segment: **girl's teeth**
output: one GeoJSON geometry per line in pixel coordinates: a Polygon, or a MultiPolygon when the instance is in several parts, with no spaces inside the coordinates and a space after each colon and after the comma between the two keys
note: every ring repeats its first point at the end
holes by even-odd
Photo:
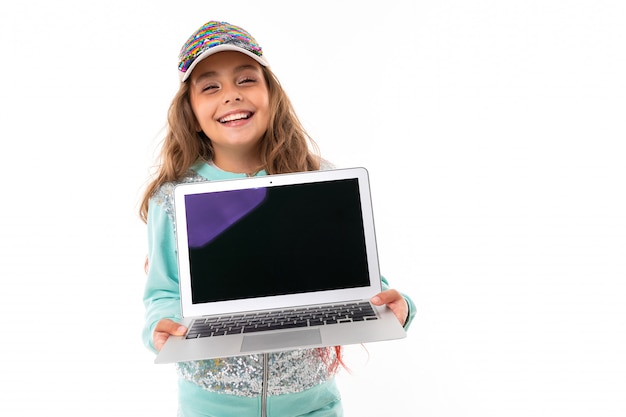
{"type": "Polygon", "coordinates": [[[236,114],[225,117],[220,120],[221,123],[223,123],[241,119],[245,119],[249,116],[246,114],[242,113],[240,114],[236,114]]]}

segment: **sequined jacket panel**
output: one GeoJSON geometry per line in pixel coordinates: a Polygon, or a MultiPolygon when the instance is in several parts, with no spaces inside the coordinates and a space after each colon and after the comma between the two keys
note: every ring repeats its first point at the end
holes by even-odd
{"type": "MultiPolygon", "coordinates": [[[[264,354],[209,360],[176,363],[176,369],[180,377],[199,386],[208,391],[247,397],[255,397],[262,394],[264,354]]],[[[327,363],[320,354],[322,350],[314,349],[305,349],[283,352],[273,353],[266,356],[268,361],[267,394],[271,396],[300,392],[313,387],[329,380],[333,375],[327,363]]],[[[331,349],[323,349],[327,352],[335,352],[331,349]]]]}

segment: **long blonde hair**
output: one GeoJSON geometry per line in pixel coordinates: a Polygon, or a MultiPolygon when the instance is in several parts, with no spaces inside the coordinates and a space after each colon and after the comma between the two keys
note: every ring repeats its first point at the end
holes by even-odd
{"type": "MultiPolygon", "coordinates": [[[[270,123],[260,143],[261,164],[256,171],[264,169],[268,174],[274,174],[316,170],[320,168],[319,150],[316,144],[304,129],[295,112],[291,102],[274,73],[268,67],[262,67],[265,80],[268,87],[270,104],[270,123]]],[[[139,215],[142,221],[147,222],[149,199],[162,184],[179,180],[199,158],[209,161],[213,159],[213,151],[210,139],[202,132],[196,132],[196,119],[191,106],[189,95],[189,82],[182,83],[169,108],[167,133],[164,138],[159,158],[160,163],[154,176],[145,189],[139,209],[139,215]]]]}

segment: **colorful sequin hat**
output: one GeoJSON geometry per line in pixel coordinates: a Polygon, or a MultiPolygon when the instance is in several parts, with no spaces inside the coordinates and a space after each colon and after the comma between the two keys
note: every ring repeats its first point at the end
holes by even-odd
{"type": "Polygon", "coordinates": [[[221,21],[209,21],[192,34],[182,47],[179,56],[179,62],[178,66],[181,83],[187,80],[195,66],[204,59],[213,54],[224,51],[235,51],[240,52],[254,59],[263,66],[270,66],[263,56],[262,49],[251,35],[246,31],[240,27],[221,21]]]}

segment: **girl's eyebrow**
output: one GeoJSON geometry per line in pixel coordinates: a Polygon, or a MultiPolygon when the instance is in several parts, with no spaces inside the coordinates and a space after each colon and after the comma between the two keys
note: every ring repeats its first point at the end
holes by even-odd
{"type": "MultiPolygon", "coordinates": [[[[210,70],[205,72],[204,72],[197,76],[194,83],[200,82],[201,81],[206,78],[210,78],[219,75],[219,71],[214,71],[210,70]]],[[[253,70],[257,70],[258,68],[257,66],[250,64],[245,64],[234,68],[233,73],[239,73],[245,70],[251,69],[253,70]]]]}

